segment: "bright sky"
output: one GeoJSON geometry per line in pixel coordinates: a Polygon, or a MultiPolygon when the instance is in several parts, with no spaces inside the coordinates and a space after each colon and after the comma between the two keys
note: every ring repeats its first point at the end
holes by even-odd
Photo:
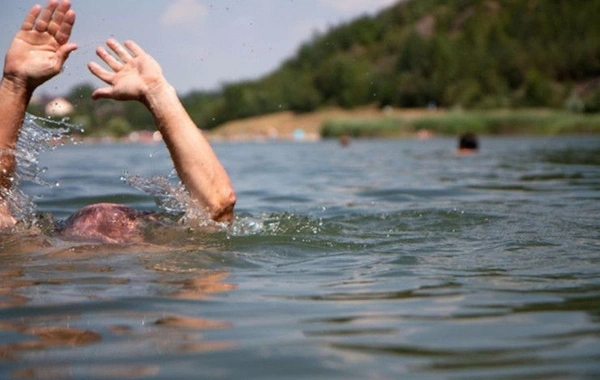
{"type": "MultiPolygon", "coordinates": [[[[398,0],[144,0],[71,0],[77,15],[74,31],[71,40],[79,45],[79,49],[72,54],[63,73],[56,77],[39,89],[37,93],[66,94],[72,87],[85,82],[100,86],[100,82],[88,73],[86,65],[90,60],[97,60],[94,49],[111,36],[121,41],[128,39],[134,40],[161,63],[166,76],[181,95],[193,90],[207,90],[219,88],[221,84],[247,79],[255,79],[276,69],[286,59],[294,55],[301,43],[309,41],[316,31],[325,32],[328,28],[353,19],[363,14],[374,14],[398,0]]],[[[36,0],[3,0],[0,6],[0,58],[4,54],[27,12],[36,0]]],[[[46,0],[37,0],[44,5],[46,0]]]]}

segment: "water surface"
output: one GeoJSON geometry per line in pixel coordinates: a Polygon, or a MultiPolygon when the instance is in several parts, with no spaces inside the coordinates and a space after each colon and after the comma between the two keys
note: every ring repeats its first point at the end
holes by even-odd
{"type": "MultiPolygon", "coordinates": [[[[316,142],[220,143],[214,145],[238,191],[237,219],[230,229],[210,233],[184,228],[156,232],[153,244],[116,246],[65,242],[55,237],[35,234],[2,237],[0,244],[0,378],[261,378],[361,379],[368,378],[596,378],[600,374],[600,137],[583,136],[546,138],[483,138],[480,154],[457,156],[454,139],[354,141],[345,149],[335,141],[316,142]]],[[[155,209],[154,199],[121,181],[124,174],[169,176],[172,166],[162,145],[86,144],[59,148],[42,154],[39,162],[49,168],[42,176],[51,186],[23,183],[23,192],[36,196],[37,211],[64,218],[81,206],[95,202],[120,202],[144,209],[155,209]]]]}

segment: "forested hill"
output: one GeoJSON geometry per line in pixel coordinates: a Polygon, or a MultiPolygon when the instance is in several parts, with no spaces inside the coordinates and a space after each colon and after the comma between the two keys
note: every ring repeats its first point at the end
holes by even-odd
{"type": "Polygon", "coordinates": [[[232,119],[287,109],[298,111],[310,111],[325,105],[336,105],[348,108],[375,103],[381,106],[421,107],[433,104],[444,107],[512,107],[523,106],[564,107],[569,98],[579,108],[586,99],[597,111],[600,79],[600,0],[413,0],[401,2],[373,17],[363,17],[318,36],[301,46],[296,54],[274,73],[258,81],[228,84],[223,89],[220,110],[221,119],[232,119]]]}
{"type": "Polygon", "coordinates": [[[257,80],[227,84],[215,93],[192,93],[184,96],[184,103],[196,122],[204,128],[211,128],[225,121],[284,110],[307,112],[326,106],[350,108],[367,104],[400,107],[422,107],[429,106],[475,108],[538,107],[568,108],[576,111],[599,112],[600,106],[600,0],[404,0],[374,16],[366,16],[333,28],[304,43],[293,56],[274,72],[257,80]]]}

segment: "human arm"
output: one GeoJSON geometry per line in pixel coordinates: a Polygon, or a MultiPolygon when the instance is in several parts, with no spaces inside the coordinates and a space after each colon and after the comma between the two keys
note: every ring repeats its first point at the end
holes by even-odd
{"type": "Polygon", "coordinates": [[[192,120],[181,103],[174,89],[165,78],[159,64],[133,41],[126,41],[123,46],[113,39],[108,39],[107,44],[117,57],[112,55],[103,47],[97,48],[97,54],[109,67],[112,72],[91,61],[88,66],[90,71],[110,86],[98,89],[92,95],[94,99],[105,98],[120,100],[136,100],[144,104],[151,113],[171,155],[175,168],[181,180],[193,199],[198,202],[198,206],[207,210],[213,220],[221,222],[229,222],[233,219],[236,196],[228,176],[209,143],[200,130],[192,120]]]}
{"type": "Polygon", "coordinates": [[[68,43],[75,18],[75,12],[70,9],[71,5],[68,0],[60,2],[56,0],[50,0],[44,9],[39,5],[35,5],[28,13],[20,29],[15,36],[6,54],[2,78],[0,82],[0,137],[0,228],[7,228],[17,223],[10,213],[6,196],[12,185],[15,166],[14,150],[18,141],[19,132],[25,116],[26,109],[33,93],[36,88],[59,73],[70,53],[77,48],[76,44],[68,43]]]}

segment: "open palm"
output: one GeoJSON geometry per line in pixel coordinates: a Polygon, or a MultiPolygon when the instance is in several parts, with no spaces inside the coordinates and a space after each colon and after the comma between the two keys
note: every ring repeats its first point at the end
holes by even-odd
{"type": "Polygon", "coordinates": [[[97,48],[97,54],[112,70],[108,70],[91,61],[88,66],[92,73],[110,86],[98,89],[91,95],[95,98],[108,98],[118,100],[136,100],[144,102],[155,87],[165,83],[161,67],[155,60],[133,41],[125,41],[124,46],[113,39],[108,39],[107,44],[114,54],[109,53],[104,47],[97,48]]]}
{"type": "Polygon", "coordinates": [[[75,19],[75,12],[70,9],[70,1],[59,2],[55,0],[49,2],[45,9],[37,5],[30,10],[7,52],[4,70],[4,77],[11,79],[21,81],[29,88],[35,88],[60,72],[70,52],[78,47],[74,44],[68,42],[75,19]]]}

